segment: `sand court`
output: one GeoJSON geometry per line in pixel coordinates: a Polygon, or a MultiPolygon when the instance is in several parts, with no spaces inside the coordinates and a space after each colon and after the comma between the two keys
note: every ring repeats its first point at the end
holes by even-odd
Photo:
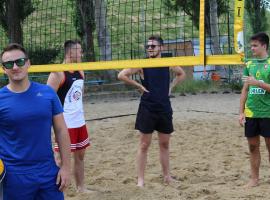
{"type": "Polygon", "coordinates": [[[180,96],[171,99],[174,112],[173,116],[175,131],[172,135],[170,150],[171,172],[177,181],[171,185],[164,185],[162,181],[157,135],[153,134],[153,140],[149,151],[145,177],[145,186],[142,190],[136,186],[136,156],[139,134],[134,129],[135,117],[140,99],[127,98],[93,101],[89,100],[85,103],[86,119],[90,120],[87,124],[92,140],[92,146],[86,151],[86,185],[92,192],[88,194],[76,194],[73,185],[66,192],[66,200],[86,200],[90,199],[101,200],[155,200],[159,199],[180,200],[226,200],[239,199],[243,200],[254,199],[268,199],[270,184],[269,177],[270,169],[264,142],[261,140],[262,159],[260,174],[261,178],[259,186],[248,190],[243,188],[249,179],[249,157],[247,143],[243,133],[244,129],[238,125],[239,94],[229,93],[231,94],[204,94],[180,96]],[[94,120],[98,118],[105,118],[101,120],[94,120]]]}

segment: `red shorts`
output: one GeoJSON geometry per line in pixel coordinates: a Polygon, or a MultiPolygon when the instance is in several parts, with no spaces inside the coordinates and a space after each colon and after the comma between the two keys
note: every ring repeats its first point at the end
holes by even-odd
{"type": "MultiPolygon", "coordinates": [[[[90,141],[88,135],[88,133],[86,125],[83,126],[78,128],[70,128],[68,129],[71,143],[71,152],[75,152],[73,151],[84,149],[90,145],[90,141]]],[[[56,141],[54,149],[58,152],[59,150],[57,142],[56,141]]]]}

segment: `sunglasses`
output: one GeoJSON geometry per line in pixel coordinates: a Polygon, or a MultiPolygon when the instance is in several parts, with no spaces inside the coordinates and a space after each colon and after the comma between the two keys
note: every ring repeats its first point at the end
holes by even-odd
{"type": "Polygon", "coordinates": [[[157,46],[161,46],[159,45],[146,45],[145,48],[148,49],[149,49],[149,46],[152,50],[153,49],[157,46]]]}
{"type": "Polygon", "coordinates": [[[2,62],[3,67],[7,69],[11,69],[15,66],[14,65],[15,62],[18,67],[23,67],[28,59],[29,58],[19,58],[19,59],[12,61],[2,62]]]}

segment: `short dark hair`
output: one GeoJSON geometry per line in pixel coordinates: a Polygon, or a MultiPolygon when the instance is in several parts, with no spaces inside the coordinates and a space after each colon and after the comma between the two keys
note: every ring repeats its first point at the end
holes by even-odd
{"type": "Polygon", "coordinates": [[[252,40],[256,40],[260,42],[262,45],[266,45],[266,49],[268,50],[269,44],[269,38],[268,34],[267,34],[264,32],[261,32],[257,33],[250,37],[251,42],[252,40]]]}
{"type": "Polygon", "coordinates": [[[11,43],[9,44],[5,47],[1,53],[1,59],[2,61],[2,57],[4,53],[10,51],[14,50],[18,50],[22,51],[25,55],[26,58],[28,58],[28,53],[23,46],[17,43],[11,43]]]}
{"type": "Polygon", "coordinates": [[[78,40],[69,40],[65,41],[64,45],[64,49],[65,53],[64,51],[65,54],[65,56],[72,47],[73,46],[77,44],[80,44],[81,46],[81,42],[78,40]]]}
{"type": "Polygon", "coordinates": [[[147,39],[149,40],[153,40],[158,41],[159,45],[163,45],[163,38],[162,40],[161,36],[157,35],[152,35],[147,39]]]}

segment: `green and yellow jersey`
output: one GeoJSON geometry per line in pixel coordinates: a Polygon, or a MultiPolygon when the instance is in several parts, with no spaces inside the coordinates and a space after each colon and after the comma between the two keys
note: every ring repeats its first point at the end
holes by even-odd
{"type": "MultiPolygon", "coordinates": [[[[247,100],[245,106],[245,115],[246,117],[257,118],[270,118],[270,93],[263,89],[259,87],[255,86],[249,86],[247,100]]],[[[254,60],[247,62],[247,64],[243,71],[243,75],[248,76],[252,76],[257,80],[270,84],[270,58],[265,59],[255,60],[254,60]]]]}

